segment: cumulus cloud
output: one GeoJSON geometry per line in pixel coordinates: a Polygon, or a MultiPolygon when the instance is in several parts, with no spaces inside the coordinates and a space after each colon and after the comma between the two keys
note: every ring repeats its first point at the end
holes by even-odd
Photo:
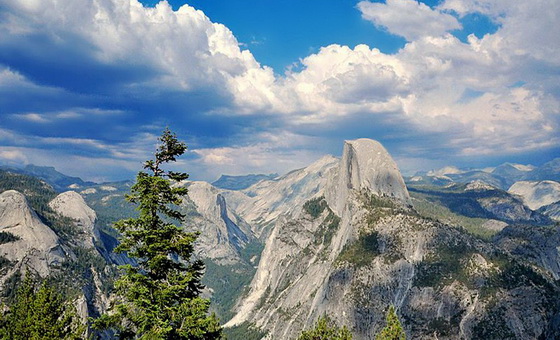
{"type": "Polygon", "coordinates": [[[120,160],[124,164],[146,157],[142,150],[151,150],[160,129],[170,123],[181,128],[194,147],[189,164],[202,173],[232,172],[236,173],[281,171],[304,165],[326,151],[338,152],[342,139],[382,136],[398,146],[399,158],[411,162],[447,152],[462,155],[513,153],[538,150],[558,143],[560,88],[556,78],[560,63],[560,41],[555,34],[559,29],[560,2],[548,0],[512,4],[505,0],[446,0],[434,9],[413,0],[389,0],[384,3],[360,2],[357,6],[365,20],[407,39],[407,44],[394,54],[387,54],[374,47],[359,45],[352,47],[335,44],[324,47],[300,60],[298,70],[279,76],[270,68],[261,65],[225,25],[212,22],[203,12],[186,5],[174,12],[166,1],[147,9],[135,0],[16,1],[6,0],[3,4],[0,23],[0,66],[0,91],[0,105],[6,114],[0,120],[5,129],[4,146],[39,150],[34,145],[56,148],[66,144],[75,156],[120,160]],[[462,28],[460,20],[472,12],[486,15],[500,25],[497,31],[479,38],[473,35],[463,42],[450,33],[462,28]],[[329,142],[334,130],[339,132],[337,142],[329,142]]]}
{"type": "Polygon", "coordinates": [[[361,12],[363,18],[371,22],[377,26],[385,28],[392,33],[403,37],[410,41],[417,39],[424,36],[440,36],[451,30],[460,29],[461,25],[456,18],[451,15],[438,10],[434,10],[422,3],[415,0],[387,0],[386,3],[375,3],[368,1],[360,1],[357,6],[361,12]]]}

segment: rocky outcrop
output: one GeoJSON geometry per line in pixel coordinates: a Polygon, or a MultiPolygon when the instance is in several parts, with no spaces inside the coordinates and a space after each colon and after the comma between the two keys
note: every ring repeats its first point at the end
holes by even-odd
{"type": "Polygon", "coordinates": [[[303,204],[311,198],[322,195],[329,177],[337,168],[339,160],[332,156],[325,156],[305,168],[292,171],[287,174],[272,180],[263,180],[240,192],[227,192],[223,193],[232,208],[251,225],[256,236],[262,238],[266,236],[277,219],[281,216],[297,216],[301,211],[303,204]]]}
{"type": "Polygon", "coordinates": [[[19,270],[30,270],[45,278],[50,273],[53,266],[60,265],[64,258],[64,253],[60,244],[58,236],[47,226],[43,224],[38,216],[30,207],[24,195],[14,190],[8,190],[0,194],[0,231],[14,235],[18,239],[9,243],[0,244],[0,255],[15,264],[11,267],[11,272],[19,270]]]}
{"type": "MultiPolygon", "coordinates": [[[[419,216],[409,205],[408,193],[396,166],[384,149],[376,142],[364,140],[346,142],[343,157],[338,166],[329,172],[325,188],[316,190],[325,197],[309,198],[298,214],[278,216],[268,238],[248,295],[240,300],[237,313],[225,326],[229,327],[249,322],[268,332],[267,339],[292,339],[324,313],[350,328],[355,339],[371,339],[383,327],[385,310],[391,304],[396,307],[409,337],[415,339],[553,339],[560,335],[554,324],[559,289],[553,277],[497,246],[473,236],[462,230],[419,216]],[[526,318],[511,317],[528,314],[526,318]]],[[[481,204],[497,213],[509,214],[509,208],[488,196],[481,204]]],[[[489,189],[476,186],[470,192],[474,194],[489,189]]]]}
{"type": "Polygon", "coordinates": [[[560,222],[560,201],[542,207],[537,211],[542,214],[547,216],[554,221],[560,222]]]}
{"type": "Polygon", "coordinates": [[[49,206],[56,212],[75,221],[76,228],[80,231],[82,244],[87,247],[90,248],[94,247],[93,236],[94,238],[94,228],[97,217],[95,211],[88,206],[81,195],[73,191],[68,191],[60,194],[51,201],[49,202],[49,206]]]}
{"type": "Polygon", "coordinates": [[[502,249],[509,253],[522,259],[529,260],[548,271],[556,280],[560,280],[560,227],[540,227],[517,225],[504,228],[500,233],[495,236],[494,242],[502,249]]]}
{"type": "Polygon", "coordinates": [[[330,206],[337,214],[341,215],[344,209],[349,193],[353,190],[367,189],[371,192],[379,196],[385,196],[397,198],[403,202],[408,204],[410,199],[405,183],[396,164],[386,150],[379,142],[369,139],[356,139],[358,140],[345,141],[342,158],[339,164],[338,169],[329,180],[325,193],[325,197],[330,206]]]}
{"type": "Polygon", "coordinates": [[[195,230],[201,232],[197,242],[197,250],[201,256],[211,259],[220,264],[233,264],[240,261],[239,254],[239,250],[241,249],[254,238],[251,228],[247,222],[229,208],[224,197],[220,192],[220,190],[205,182],[186,182],[182,183],[188,188],[188,197],[184,199],[181,208],[187,214],[186,225],[190,230],[195,230]]]}
{"type": "Polygon", "coordinates": [[[532,210],[536,210],[544,206],[560,201],[560,183],[553,181],[547,180],[545,181],[520,181],[515,183],[509,188],[508,192],[520,196],[525,204],[532,210]]]}

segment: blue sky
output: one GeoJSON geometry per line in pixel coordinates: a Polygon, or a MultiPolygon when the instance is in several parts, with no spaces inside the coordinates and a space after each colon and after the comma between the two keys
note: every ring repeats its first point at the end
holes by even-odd
{"type": "Polygon", "coordinates": [[[51,165],[68,174],[99,181],[131,178],[149,155],[161,130],[167,125],[189,144],[189,153],[177,164],[195,179],[214,180],[222,173],[233,174],[283,172],[306,165],[325,154],[340,155],[343,140],[365,137],[380,140],[391,153],[403,171],[427,170],[448,165],[486,167],[508,161],[538,165],[560,155],[558,127],[560,122],[560,44],[558,40],[560,4],[553,0],[514,3],[504,0],[387,1],[207,0],[161,2],[128,0],[73,1],[35,0],[0,0],[0,164],[15,165],[30,164],[51,165]]]}

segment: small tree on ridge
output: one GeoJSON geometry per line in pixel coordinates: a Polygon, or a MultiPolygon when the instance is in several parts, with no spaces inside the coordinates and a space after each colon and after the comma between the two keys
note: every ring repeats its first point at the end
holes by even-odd
{"type": "Polygon", "coordinates": [[[376,337],[375,340],[406,340],[406,335],[396,313],[396,311],[393,305],[391,305],[388,310],[386,316],[386,325],[376,337]]]}

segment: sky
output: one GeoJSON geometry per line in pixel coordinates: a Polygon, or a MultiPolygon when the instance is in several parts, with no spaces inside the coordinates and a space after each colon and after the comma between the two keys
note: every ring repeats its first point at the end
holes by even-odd
{"type": "Polygon", "coordinates": [[[53,166],[66,174],[100,182],[132,178],[156,147],[157,137],[167,125],[190,148],[174,167],[190,173],[192,179],[213,181],[223,174],[282,173],[305,166],[327,154],[340,156],[344,140],[368,137],[379,141],[387,148],[405,174],[452,165],[463,167],[486,167],[508,162],[539,165],[560,155],[560,23],[560,2],[556,0],[435,0],[418,2],[413,0],[360,1],[344,0],[173,0],[168,2],[127,0],[0,0],[0,164],[15,166],[30,164],[53,166]]]}

